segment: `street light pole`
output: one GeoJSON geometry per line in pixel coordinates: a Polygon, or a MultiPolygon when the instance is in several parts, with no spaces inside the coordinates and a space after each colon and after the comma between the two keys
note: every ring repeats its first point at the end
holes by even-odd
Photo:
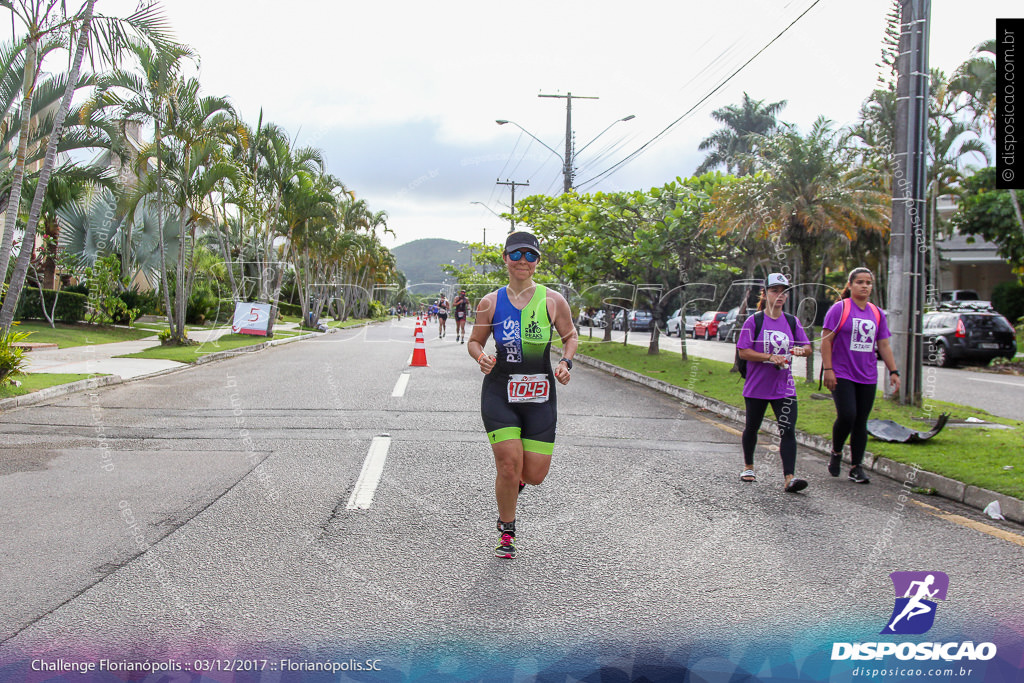
{"type": "MultiPolygon", "coordinates": [[[[570,91],[565,95],[553,95],[539,94],[538,97],[545,98],[563,98],[567,100],[566,115],[566,130],[565,137],[566,143],[565,154],[563,160],[563,191],[567,193],[572,190],[573,182],[573,165],[574,155],[572,151],[572,134],[571,115],[572,101],[574,97],[570,91]]],[[[595,96],[575,96],[575,99],[600,99],[595,96]]]]}
{"type": "MultiPolygon", "coordinates": [[[[632,120],[636,115],[629,115],[614,121],[596,136],[587,143],[577,152],[572,152],[571,135],[571,98],[581,99],[581,97],[573,96],[569,92],[566,96],[554,95],[539,95],[543,97],[567,97],[567,141],[565,155],[560,154],[552,148],[516,122],[503,119],[495,120],[498,125],[512,124],[547,149],[562,162],[563,180],[563,191],[568,192],[573,189],[574,181],[574,165],[575,159],[580,153],[617,123],[632,120]]],[[[584,99],[599,99],[595,97],[588,97],[584,99]]]]}
{"type": "Polygon", "coordinates": [[[496,180],[496,184],[503,185],[507,185],[511,186],[511,223],[509,232],[510,234],[515,231],[516,223],[514,216],[515,206],[515,190],[516,186],[529,186],[529,182],[524,183],[520,183],[513,181],[504,181],[496,180]]]}

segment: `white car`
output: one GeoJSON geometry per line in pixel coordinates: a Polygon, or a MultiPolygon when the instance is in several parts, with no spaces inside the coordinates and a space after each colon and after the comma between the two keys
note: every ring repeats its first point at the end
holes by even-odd
{"type": "Polygon", "coordinates": [[[680,328],[684,323],[683,319],[681,316],[681,309],[676,309],[669,317],[666,323],[665,334],[670,337],[674,334],[678,336],[680,333],[680,328]]]}
{"type": "Polygon", "coordinates": [[[692,334],[695,324],[700,316],[692,315],[688,315],[682,316],[681,309],[677,309],[670,316],[666,324],[666,335],[669,336],[675,335],[680,336],[680,326],[683,333],[688,335],[692,334]]]}

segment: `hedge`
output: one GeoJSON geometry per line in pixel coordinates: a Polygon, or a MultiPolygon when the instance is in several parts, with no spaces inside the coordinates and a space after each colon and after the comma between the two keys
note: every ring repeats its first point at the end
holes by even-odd
{"type": "MultiPolygon", "coordinates": [[[[51,311],[54,303],[54,296],[57,296],[57,305],[54,314],[56,320],[65,323],[74,323],[85,319],[86,313],[87,297],[81,293],[43,289],[47,312],[51,311]]],[[[35,287],[24,287],[14,317],[19,320],[28,319],[45,319],[40,301],[40,290],[35,287]]]]}
{"type": "Polygon", "coordinates": [[[995,309],[1009,319],[1015,325],[1024,314],[1024,286],[1014,281],[1002,282],[994,288],[991,301],[995,309]]]}
{"type": "Polygon", "coordinates": [[[302,317],[302,309],[300,305],[291,304],[286,302],[279,302],[278,309],[280,314],[292,317],[302,317]]]}

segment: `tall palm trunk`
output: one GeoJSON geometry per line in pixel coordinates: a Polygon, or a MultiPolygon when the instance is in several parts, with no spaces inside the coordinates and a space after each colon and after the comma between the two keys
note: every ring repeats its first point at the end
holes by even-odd
{"type": "MultiPolygon", "coordinates": [[[[0,283],[5,279],[13,247],[13,239],[17,224],[17,219],[20,209],[30,130],[32,101],[35,93],[37,45],[31,37],[27,42],[23,76],[23,93],[19,142],[5,220],[2,245],[0,243],[0,283]]],[[[26,238],[23,242],[23,249],[29,233],[26,229],[26,238]]]]}
{"type": "Polygon", "coordinates": [[[185,328],[185,315],[187,302],[185,300],[185,276],[187,265],[185,261],[186,255],[186,238],[187,204],[181,207],[179,214],[180,225],[179,236],[179,248],[178,261],[175,276],[175,315],[178,333],[174,338],[179,343],[184,343],[186,337],[185,328]]]}
{"type": "Polygon", "coordinates": [[[70,108],[72,99],[78,82],[81,64],[88,42],[95,0],[89,0],[85,8],[79,40],[60,106],[55,116],[52,129],[49,136],[46,152],[26,226],[25,240],[16,262],[9,289],[0,313],[0,330],[6,331],[10,328],[16,307],[26,276],[34,243],[35,229],[39,219],[49,179],[56,161],[57,146],[62,134],[64,121],[70,108]]]}
{"type": "Polygon", "coordinates": [[[161,268],[161,287],[163,294],[165,310],[171,336],[175,339],[175,318],[170,301],[170,285],[168,277],[166,254],[166,244],[164,232],[163,207],[162,165],[161,138],[160,107],[158,107],[155,123],[155,139],[157,163],[157,206],[158,240],[161,268]]]}
{"type": "MultiPolygon", "coordinates": [[[[233,300],[236,295],[236,284],[233,271],[233,262],[231,257],[229,245],[230,241],[230,226],[227,219],[226,208],[226,197],[222,192],[221,196],[222,200],[221,204],[223,225],[223,230],[221,233],[221,241],[229,283],[231,290],[233,300]]],[[[211,205],[215,212],[215,204],[211,193],[210,197],[211,205]]],[[[215,216],[215,224],[217,224],[216,215],[215,216]]]]}
{"type": "Polygon", "coordinates": [[[1024,220],[1018,198],[1017,198],[1015,190],[1011,189],[1009,192],[1011,201],[1018,224],[1020,227],[1022,232],[1024,232],[1024,220]]]}

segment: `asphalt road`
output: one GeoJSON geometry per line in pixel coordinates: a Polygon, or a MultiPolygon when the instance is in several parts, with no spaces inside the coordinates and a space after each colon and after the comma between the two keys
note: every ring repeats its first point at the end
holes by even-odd
{"type": "MultiPolygon", "coordinates": [[[[969,366],[953,368],[942,368],[925,365],[922,381],[924,395],[928,398],[980,408],[994,415],[1019,420],[1024,414],[1024,377],[982,372],[969,366]]],[[[688,354],[732,363],[736,345],[718,341],[686,338],[688,354]]],[[[650,331],[630,332],[628,344],[646,347],[650,344],[650,331]]],[[[678,351],[680,347],[679,337],[666,337],[663,333],[659,339],[659,347],[678,351]]],[[[798,377],[806,377],[805,359],[795,359],[794,368],[798,377]]],[[[879,387],[888,378],[883,364],[879,362],[879,387]]],[[[623,335],[622,331],[612,331],[613,339],[621,342],[623,335]]],[[[590,332],[589,328],[583,327],[580,333],[583,338],[587,338],[590,332]]],[[[594,329],[594,338],[603,338],[603,330],[594,329]]],[[[816,354],[816,368],[820,368],[820,354],[816,354]]]]}
{"type": "Polygon", "coordinates": [[[554,463],[546,483],[523,492],[518,518],[520,557],[512,561],[494,559],[493,461],[478,414],[480,375],[462,344],[427,333],[428,368],[409,368],[411,324],[405,321],[308,340],[0,415],[0,523],[6,550],[0,564],[0,679],[20,674],[30,657],[108,657],[179,661],[246,655],[378,660],[379,677],[465,680],[526,677],[548,670],[670,658],[711,673],[728,668],[825,671],[833,640],[875,640],[893,608],[892,570],[939,570],[950,575],[950,593],[928,638],[992,639],[1023,632],[1022,529],[948,502],[908,495],[899,483],[878,479],[864,487],[827,476],[821,457],[801,450],[796,471],[812,483],[804,494],[784,494],[778,458],[762,434],[755,484],[742,484],[738,429],[653,391],[578,365],[569,387],[559,387],[560,422],[554,463]],[[390,439],[382,477],[367,509],[348,509],[373,439],[390,439]],[[399,378],[408,374],[404,395],[394,396],[399,378]]]}

